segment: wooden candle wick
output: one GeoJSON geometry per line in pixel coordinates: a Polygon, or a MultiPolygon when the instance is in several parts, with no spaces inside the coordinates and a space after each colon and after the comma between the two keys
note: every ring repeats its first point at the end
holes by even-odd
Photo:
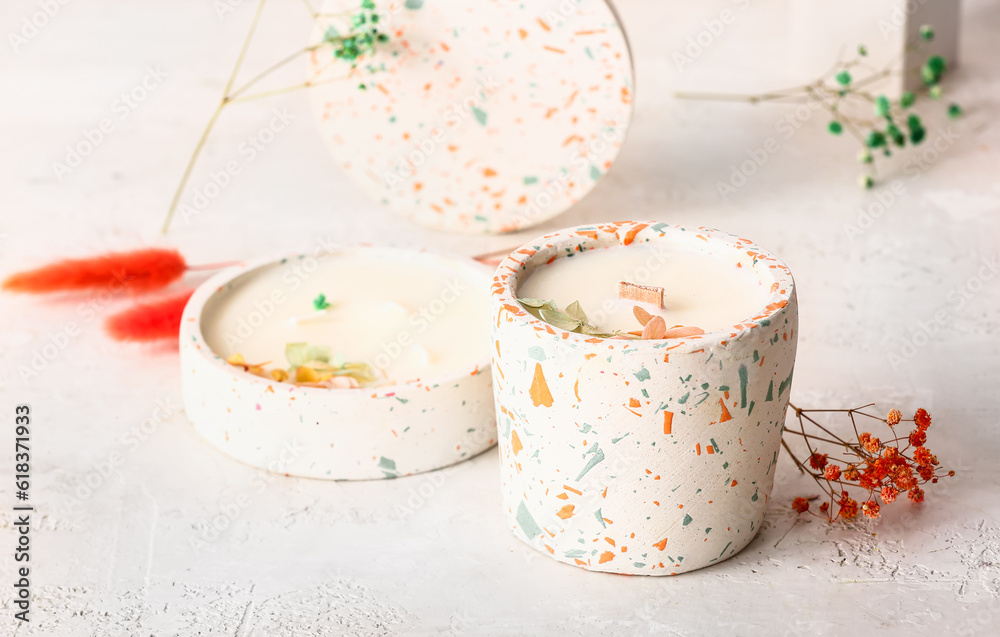
{"type": "Polygon", "coordinates": [[[624,281],[620,281],[618,285],[619,298],[624,299],[651,304],[660,309],[663,309],[663,301],[664,287],[646,286],[624,281]]]}

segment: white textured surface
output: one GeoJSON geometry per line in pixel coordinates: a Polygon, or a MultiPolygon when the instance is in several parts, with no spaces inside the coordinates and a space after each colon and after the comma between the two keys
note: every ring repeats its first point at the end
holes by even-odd
{"type": "MultiPolygon", "coordinates": [[[[17,635],[530,634],[854,634],[989,633],[1000,623],[1000,499],[996,468],[1000,370],[1000,278],[977,279],[981,264],[1000,252],[1000,142],[997,130],[999,4],[981,0],[966,3],[961,68],[948,86],[968,114],[953,127],[959,137],[915,179],[905,176],[890,208],[853,241],[844,231],[877,196],[855,189],[854,148],[810,120],[786,140],[775,125],[793,109],[674,101],[675,88],[752,90],[781,74],[785,4],[621,0],[619,8],[636,52],[636,121],[616,168],[577,208],[537,231],[626,216],[709,225],[751,238],[779,255],[797,276],[801,332],[793,401],[803,405],[851,405],[874,400],[932,411],[934,451],[961,474],[929,491],[924,508],[895,503],[877,526],[848,528],[795,519],[786,502],[810,488],[783,458],[764,531],[743,553],[714,568],[666,579],[627,578],[583,572],[534,555],[507,531],[502,518],[495,451],[443,473],[373,483],[343,484],[262,476],[216,452],[195,435],[180,412],[176,353],[165,347],[124,347],[102,336],[99,319],[129,302],[95,299],[96,319],[70,301],[2,297],[0,413],[7,420],[15,402],[29,402],[34,408],[35,622],[17,635]],[[721,200],[715,184],[771,136],[780,147],[734,196],[721,200]],[[693,63],[678,71],[673,56],[726,7],[736,18],[693,63]],[[81,330],[37,376],[23,383],[16,371],[71,321],[81,330]],[[895,370],[888,357],[922,329],[935,333],[895,370]],[[117,465],[82,501],[72,495],[80,483],[110,460],[117,465]],[[139,425],[155,413],[157,399],[173,414],[141,432],[139,425]],[[232,517],[213,542],[211,528],[232,517]],[[972,285],[968,301],[954,291],[972,285]]],[[[20,0],[0,6],[3,144],[0,148],[0,271],[108,249],[154,244],[178,245],[192,263],[310,248],[318,235],[385,240],[471,254],[519,244],[535,233],[487,238],[441,235],[394,220],[339,174],[315,133],[305,94],[236,108],[224,115],[192,182],[196,189],[228,160],[242,158],[243,171],[205,211],[162,238],[155,234],[184,162],[219,93],[253,8],[247,1],[220,19],[216,2],[70,2],[15,55],[5,37],[39,6],[20,0]],[[115,117],[115,98],[141,80],[149,64],[169,74],[76,171],[57,181],[50,165],[104,117],[115,117]],[[269,123],[272,108],[284,108],[296,119],[250,162],[237,146],[269,123]]],[[[309,32],[296,1],[274,5],[249,63],[257,69],[293,49],[309,32]]],[[[10,634],[11,449],[8,438],[0,446],[0,538],[4,601],[0,632],[10,634]]],[[[921,111],[936,126],[949,125],[930,104],[921,111]]]]}

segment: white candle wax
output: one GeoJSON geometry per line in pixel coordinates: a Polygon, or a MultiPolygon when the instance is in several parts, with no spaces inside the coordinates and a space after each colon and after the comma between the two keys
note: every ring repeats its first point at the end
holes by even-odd
{"type": "Polygon", "coordinates": [[[270,363],[268,369],[290,367],[285,355],[286,344],[301,342],[328,348],[337,360],[368,363],[385,374],[376,384],[398,383],[474,371],[477,362],[488,359],[490,338],[483,326],[488,323],[489,291],[480,274],[426,254],[423,259],[395,258],[389,249],[356,249],[320,258],[293,258],[235,279],[231,288],[206,307],[203,328],[206,341],[215,353],[224,358],[240,353],[248,364],[270,363]],[[321,293],[330,307],[318,312],[313,303],[321,293]]]}
{"type": "Polygon", "coordinates": [[[518,288],[518,297],[553,300],[560,310],[577,300],[594,326],[607,332],[642,330],[632,311],[637,304],[652,314],[662,316],[668,328],[677,325],[699,327],[707,332],[730,327],[760,313],[766,304],[769,291],[761,286],[759,278],[744,268],[737,268],[732,262],[704,253],[670,244],[618,246],[590,250],[537,267],[518,288]],[[618,285],[620,281],[664,288],[664,308],[658,308],[651,304],[618,298],[618,285]]]}

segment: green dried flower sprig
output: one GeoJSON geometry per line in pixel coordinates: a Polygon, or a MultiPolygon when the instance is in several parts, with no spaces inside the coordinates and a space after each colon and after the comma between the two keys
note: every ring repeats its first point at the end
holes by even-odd
{"type": "Polygon", "coordinates": [[[379,373],[369,363],[346,361],[341,355],[332,355],[330,346],[317,346],[302,342],[286,344],[285,355],[290,366],[289,372],[298,382],[317,383],[322,383],[337,377],[351,377],[361,385],[370,384],[379,379],[379,373]]]}
{"type": "Polygon", "coordinates": [[[247,363],[241,353],[234,353],[225,360],[231,365],[236,366],[251,374],[276,381],[315,387],[338,388],[356,388],[372,385],[383,379],[376,369],[367,363],[346,361],[342,355],[331,355],[331,348],[327,346],[316,346],[303,342],[286,344],[285,355],[290,367],[267,369],[271,362],[257,363],[247,363]]]}
{"type": "MultiPolygon", "coordinates": [[[[162,230],[164,235],[168,230],[194,166],[222,111],[228,105],[239,102],[245,102],[354,77],[351,73],[324,80],[318,79],[324,69],[316,72],[304,82],[285,87],[246,94],[250,88],[276,71],[299,59],[303,55],[329,47],[332,59],[346,61],[351,72],[357,69],[361,62],[372,57],[380,45],[389,42],[390,36],[381,29],[381,22],[374,0],[361,0],[359,10],[341,16],[348,19],[350,27],[346,33],[340,34],[332,27],[327,29],[320,42],[305,47],[295,52],[256,75],[238,87],[234,85],[258,25],[266,0],[260,0],[234,67],[231,72],[218,105],[209,120],[189,160],[169,206],[162,230]]],[[[321,16],[306,0],[305,4],[313,20],[318,23],[321,16]]],[[[382,71],[385,67],[368,64],[365,68],[370,74],[382,71]]],[[[368,84],[360,83],[358,88],[365,91],[368,84]]]]}
{"type": "Polygon", "coordinates": [[[613,332],[604,332],[590,323],[588,318],[577,300],[572,303],[561,312],[553,301],[531,298],[516,299],[530,314],[551,325],[567,331],[584,334],[600,338],[608,338],[628,340],[656,340],[687,337],[705,334],[704,329],[694,326],[675,325],[668,328],[662,316],[653,315],[638,305],[633,305],[633,314],[642,329],[626,332],[618,330],[613,332]]]}
{"type": "Polygon", "coordinates": [[[320,311],[325,310],[331,307],[331,305],[327,299],[326,295],[321,292],[318,296],[313,299],[313,306],[316,311],[320,311]]]}
{"type": "MultiPolygon", "coordinates": [[[[350,63],[352,69],[356,67],[362,59],[372,56],[376,51],[377,45],[387,43],[390,39],[388,34],[379,29],[380,17],[372,0],[363,0],[361,4],[361,10],[350,18],[351,30],[346,34],[341,34],[332,26],[328,28],[324,35],[323,41],[333,46],[333,57],[350,63]]],[[[358,88],[364,91],[368,88],[367,84],[361,83],[358,88]]],[[[373,72],[380,69],[369,67],[369,71],[373,72]]]]}
{"type": "Polygon", "coordinates": [[[576,333],[580,333],[601,338],[611,338],[618,337],[637,338],[619,331],[613,332],[605,332],[590,323],[588,318],[578,301],[574,301],[563,310],[559,310],[554,301],[530,298],[521,298],[517,300],[529,313],[543,321],[560,329],[576,333]]]}
{"type": "MultiPolygon", "coordinates": [[[[868,54],[867,46],[860,45],[854,59],[838,61],[831,70],[810,84],[762,94],[741,95],[678,93],[677,97],[685,99],[710,99],[730,101],[744,101],[754,104],[766,101],[783,102],[816,102],[828,111],[832,118],[826,125],[830,135],[839,136],[846,130],[862,145],[857,160],[865,167],[858,179],[859,186],[870,189],[876,182],[876,170],[875,161],[877,156],[890,157],[895,150],[918,145],[927,138],[927,129],[919,114],[911,110],[919,98],[914,92],[906,91],[896,100],[890,100],[886,95],[874,94],[865,89],[871,84],[902,72],[897,67],[903,57],[892,61],[883,69],[858,78],[852,72],[867,70],[864,59],[868,54]],[[856,113],[851,107],[866,103],[870,105],[874,116],[856,113]]],[[[919,72],[927,94],[932,99],[939,99],[943,94],[942,82],[948,66],[944,57],[930,54],[919,72]]],[[[920,45],[933,40],[936,34],[931,26],[925,25],[920,29],[917,41],[908,45],[904,53],[919,49],[920,45]]],[[[963,112],[960,105],[953,103],[947,107],[947,116],[952,119],[960,117],[963,112]]]]}

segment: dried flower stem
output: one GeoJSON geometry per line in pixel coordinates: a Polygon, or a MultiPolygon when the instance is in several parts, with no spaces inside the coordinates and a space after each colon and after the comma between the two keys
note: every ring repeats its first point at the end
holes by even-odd
{"type": "MultiPolygon", "coordinates": [[[[789,403],[798,422],[798,429],[786,428],[784,433],[796,436],[806,444],[809,454],[806,462],[799,460],[784,436],[782,446],[801,471],[808,474],[828,497],[815,514],[830,521],[853,518],[860,512],[871,518],[878,518],[881,510],[876,497],[886,504],[893,502],[904,490],[912,502],[923,502],[924,494],[921,485],[937,482],[939,478],[954,475],[953,471],[944,472],[938,469],[938,460],[925,445],[927,431],[932,419],[925,410],[919,408],[912,419],[904,420],[898,410],[893,409],[885,419],[864,411],[874,404],[848,409],[802,409],[789,403]],[[857,420],[860,416],[883,423],[892,431],[903,422],[913,423],[915,428],[906,436],[896,436],[884,441],[867,432],[858,432],[857,420]],[[854,440],[846,440],[812,417],[812,413],[844,414],[851,423],[855,436],[854,440]],[[820,445],[838,447],[844,455],[837,457],[818,451],[820,445]],[[849,489],[865,492],[864,502],[860,505],[850,494],[849,489]],[[822,436],[807,432],[806,423],[822,432],[822,436]]],[[[800,513],[810,511],[810,501],[816,497],[796,497],[791,508],[800,513]]]]}
{"type": "MultiPolygon", "coordinates": [[[[350,42],[356,37],[354,33],[333,37],[325,35],[323,41],[297,50],[253,76],[239,87],[233,88],[257,29],[267,0],[260,0],[258,4],[234,66],[227,81],[221,98],[205,127],[186,165],[179,184],[173,195],[161,232],[166,234],[179,204],[194,167],[224,108],[231,104],[251,101],[310,87],[347,79],[350,75],[340,76],[321,81],[316,81],[319,76],[340,57],[338,57],[318,70],[305,82],[281,88],[266,90],[248,95],[244,95],[250,88],[303,55],[313,52],[327,45],[350,42]]],[[[319,19],[328,15],[316,12],[308,0],[302,0],[313,21],[320,25],[319,19]]],[[[329,14],[329,17],[343,17],[350,14],[329,14]]],[[[362,8],[367,10],[366,3],[362,3],[362,8]]],[[[357,53],[354,58],[347,57],[353,61],[357,59],[357,53]]]]}
{"type": "MultiPolygon", "coordinates": [[[[897,101],[890,101],[886,96],[873,94],[866,88],[892,76],[917,71],[932,99],[942,95],[940,83],[947,65],[943,57],[930,55],[921,69],[904,69],[901,63],[907,53],[917,50],[920,43],[934,40],[933,28],[924,26],[918,39],[910,43],[879,70],[866,63],[867,49],[860,45],[854,59],[845,60],[842,51],[833,67],[814,81],[807,84],[756,94],[736,94],[679,92],[674,95],[681,99],[709,100],[755,104],[766,102],[817,104],[828,112],[831,118],[826,127],[832,135],[841,135],[845,130],[862,146],[858,158],[866,171],[859,176],[859,184],[867,189],[873,185],[876,174],[875,160],[877,155],[890,156],[896,150],[919,144],[928,137],[922,121],[910,108],[916,100],[915,93],[907,91],[897,101]],[[856,79],[851,75],[854,70],[869,72],[867,76],[856,79]],[[868,112],[869,116],[862,116],[858,112],[868,112]]],[[[948,107],[948,117],[958,117],[962,111],[956,103],[948,107]]]]}

